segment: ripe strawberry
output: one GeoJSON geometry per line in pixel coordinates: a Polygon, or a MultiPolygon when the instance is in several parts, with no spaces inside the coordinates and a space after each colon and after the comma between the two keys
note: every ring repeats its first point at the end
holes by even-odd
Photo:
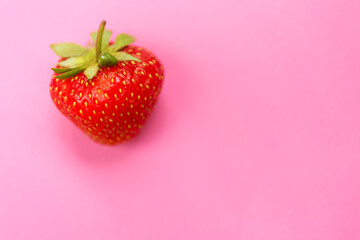
{"type": "Polygon", "coordinates": [[[54,72],[50,86],[50,94],[57,108],[94,140],[100,143],[112,145],[126,141],[137,135],[151,112],[158,98],[164,78],[164,71],[159,59],[148,50],[130,45],[135,40],[132,36],[125,34],[119,34],[113,44],[108,44],[112,32],[104,29],[106,21],[102,21],[98,31],[91,34],[95,44],[84,47],[71,43],[65,43],[50,45],[55,53],[61,57],[61,61],[57,64],[57,68],[53,68],[54,72]]]}

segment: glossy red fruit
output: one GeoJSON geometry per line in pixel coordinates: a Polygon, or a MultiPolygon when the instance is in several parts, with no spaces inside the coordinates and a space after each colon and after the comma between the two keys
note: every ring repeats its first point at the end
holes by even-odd
{"type": "Polygon", "coordinates": [[[96,74],[90,81],[83,71],[67,79],[58,79],[59,73],[54,73],[50,86],[50,94],[56,106],[62,113],[79,127],[94,140],[100,143],[113,145],[119,143],[129,140],[137,135],[156,104],[164,79],[164,70],[158,58],[151,52],[143,48],[130,45],[121,50],[138,59],[139,61],[130,60],[128,61],[119,61],[115,64],[110,66],[100,67],[96,74]]]}

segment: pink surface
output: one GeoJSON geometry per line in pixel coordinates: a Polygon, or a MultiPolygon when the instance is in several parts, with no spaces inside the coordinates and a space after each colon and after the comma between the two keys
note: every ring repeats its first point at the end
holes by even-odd
{"type": "Polygon", "coordinates": [[[10,1],[0,1],[1,56],[0,125],[0,240],[35,239],[127,239],[131,240],[194,239],[296,240],[327,239],[351,240],[360,239],[360,47],[360,2],[353,0],[288,0],[168,1],[164,0],[110,1],[10,1]],[[85,44],[102,19],[109,21],[107,27],[116,33],[127,32],[138,37],[137,44],[150,48],[163,60],[166,72],[165,84],[157,107],[141,134],[131,142],[117,147],[106,147],[94,143],[56,110],[49,96],[50,69],[57,59],[48,46],[53,42],[71,41],[85,44]]]}

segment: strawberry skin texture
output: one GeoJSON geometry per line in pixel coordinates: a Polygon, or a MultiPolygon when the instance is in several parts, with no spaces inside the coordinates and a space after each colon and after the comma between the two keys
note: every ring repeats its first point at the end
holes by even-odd
{"type": "Polygon", "coordinates": [[[55,77],[60,74],[53,74],[50,86],[50,94],[57,108],[68,118],[84,132],[94,140],[102,144],[113,145],[129,140],[137,135],[154,108],[161,90],[164,78],[164,69],[157,57],[153,55],[150,51],[140,47],[129,45],[123,50],[141,60],[141,62],[129,61],[119,62],[112,66],[100,68],[96,76],[89,81],[83,72],[74,77],[62,80],[55,77]]]}

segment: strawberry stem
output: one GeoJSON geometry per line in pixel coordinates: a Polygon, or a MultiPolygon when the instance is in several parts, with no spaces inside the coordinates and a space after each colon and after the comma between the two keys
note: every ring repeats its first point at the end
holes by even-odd
{"type": "Polygon", "coordinates": [[[97,33],[96,44],[96,60],[97,62],[99,58],[101,53],[102,41],[103,33],[105,28],[106,22],[107,21],[103,20],[100,25],[97,33]]]}

